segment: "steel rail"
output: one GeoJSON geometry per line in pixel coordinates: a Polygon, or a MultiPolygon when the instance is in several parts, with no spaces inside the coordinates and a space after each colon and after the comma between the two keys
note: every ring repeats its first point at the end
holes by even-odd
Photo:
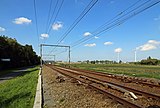
{"type": "Polygon", "coordinates": [[[160,99],[160,95],[158,94],[148,92],[133,88],[134,87],[129,87],[121,83],[122,84],[115,82],[113,82],[105,80],[105,76],[99,76],[95,74],[91,73],[93,74],[89,73],[91,75],[87,75],[88,73],[87,74],[83,72],[83,74],[81,70],[81,72],[76,71],[78,72],[73,72],[74,70],[67,69],[69,70],[67,70],[63,68],[58,67],[59,69],[74,73],[74,74],[86,76],[93,79],[98,80],[102,82],[105,82],[110,83],[117,86],[121,87],[130,91],[134,92],[134,93],[143,95],[147,97],[150,97],[156,99],[160,99]]]}
{"type": "Polygon", "coordinates": [[[66,70],[59,69],[54,67],[54,68],[50,66],[49,67],[54,70],[55,70],[60,73],[66,76],[68,76],[77,80],[83,83],[88,84],[88,86],[93,88],[105,94],[109,97],[115,101],[120,103],[126,107],[127,108],[143,108],[143,107],[134,103],[119,97],[112,93],[106,90],[106,88],[98,87],[100,86],[95,83],[91,83],[93,84],[86,83],[88,82],[86,81],[85,80],[75,76],[78,76],[73,74],[73,73],[67,71],[66,73],[66,70]]]}
{"type": "MultiPolygon", "coordinates": [[[[91,73],[98,75],[104,76],[117,79],[119,80],[123,80],[124,79],[120,76],[117,76],[112,74],[100,72],[98,72],[86,70],[73,68],[69,68],[65,67],[65,68],[73,70],[86,72],[91,73]]],[[[137,79],[135,79],[131,77],[129,77],[132,83],[136,83],[144,85],[151,87],[155,87],[160,88],[160,85],[158,84],[149,83],[143,80],[137,79]]],[[[127,80],[129,81],[128,78],[127,80]]]]}

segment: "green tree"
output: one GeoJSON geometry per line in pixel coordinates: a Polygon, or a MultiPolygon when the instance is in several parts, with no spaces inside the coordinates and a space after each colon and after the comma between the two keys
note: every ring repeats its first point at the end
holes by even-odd
{"type": "Polygon", "coordinates": [[[32,46],[30,45],[26,45],[24,46],[18,43],[16,39],[9,38],[5,36],[0,36],[0,69],[11,68],[27,66],[39,64],[40,60],[40,56],[39,58],[33,50],[32,46]],[[4,59],[10,59],[10,62],[5,62],[1,60],[4,59]]]}
{"type": "Polygon", "coordinates": [[[123,62],[120,60],[119,63],[120,64],[123,62]]]}
{"type": "Polygon", "coordinates": [[[141,60],[141,64],[146,65],[157,65],[158,63],[158,59],[154,59],[149,56],[146,60],[141,60]]]}
{"type": "Polygon", "coordinates": [[[152,59],[150,56],[146,59],[148,60],[152,59]]]}
{"type": "Polygon", "coordinates": [[[90,61],[89,60],[85,61],[87,62],[88,65],[90,61]]]}
{"type": "Polygon", "coordinates": [[[99,61],[98,60],[94,61],[97,63],[95,64],[99,64],[99,61]]]}
{"type": "Polygon", "coordinates": [[[89,62],[92,64],[93,64],[97,63],[94,61],[89,62]]]}

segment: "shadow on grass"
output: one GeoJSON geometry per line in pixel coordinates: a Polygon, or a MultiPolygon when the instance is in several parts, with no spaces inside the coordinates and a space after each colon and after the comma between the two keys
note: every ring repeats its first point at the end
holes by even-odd
{"type": "Polygon", "coordinates": [[[39,70],[38,68],[29,70],[26,71],[21,73],[19,76],[23,76],[32,72],[39,70]]]}
{"type": "MultiPolygon", "coordinates": [[[[31,97],[31,92],[27,92],[29,93],[20,93],[11,97],[7,99],[4,98],[6,97],[0,97],[0,107],[3,108],[9,107],[15,100],[18,100],[28,98],[30,95],[31,97]]],[[[16,107],[16,106],[15,105],[15,107],[16,107]]]]}
{"type": "Polygon", "coordinates": [[[3,81],[7,80],[21,76],[23,76],[32,72],[39,70],[38,67],[34,67],[36,68],[31,68],[28,70],[20,70],[19,72],[15,71],[17,72],[12,72],[4,76],[2,76],[0,77],[0,81],[1,81],[5,80],[3,81]]]}
{"type": "Polygon", "coordinates": [[[10,69],[6,70],[0,70],[0,77],[6,76],[7,75],[11,73],[17,73],[13,71],[15,71],[22,70],[21,72],[23,72],[23,70],[26,71],[28,70],[26,69],[37,67],[35,66],[26,66],[28,67],[15,68],[10,69]]]}

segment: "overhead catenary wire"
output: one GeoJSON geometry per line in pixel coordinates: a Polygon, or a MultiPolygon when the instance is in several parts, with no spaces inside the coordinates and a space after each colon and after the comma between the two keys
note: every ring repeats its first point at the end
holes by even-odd
{"type": "MultiPolygon", "coordinates": [[[[55,43],[60,44],[64,40],[64,38],[66,38],[66,37],[89,11],[99,1],[97,0],[96,1],[95,0],[90,1],[90,3],[86,6],[86,8],[81,12],[81,14],[76,18],[76,20],[72,23],[72,25],[69,27],[69,29],[60,37],[60,39],[55,43]],[[94,3],[92,4],[92,3],[94,3]],[[95,2],[94,2],[95,1],[95,2]]],[[[55,50],[56,47],[50,53],[52,53],[55,50]]]]}
{"type": "MultiPolygon", "coordinates": [[[[140,2],[142,1],[140,0],[137,1],[130,6],[124,10],[115,15],[114,17],[110,19],[106,22],[100,26],[93,32],[92,33],[92,34],[96,33],[99,29],[101,29],[107,25],[112,23],[115,21],[113,20],[121,16],[127,11],[136,5],[140,2]]],[[[87,37],[84,37],[78,40],[71,44],[76,44],[80,41],[84,41],[82,40],[86,38],[87,37]]]]}
{"type": "Polygon", "coordinates": [[[34,6],[33,4],[34,10],[35,21],[36,27],[35,25],[36,29],[36,33],[38,42],[38,47],[40,42],[39,41],[39,36],[38,23],[37,18],[38,20],[37,15],[36,4],[36,0],[34,0],[34,4],[33,2],[34,6]]]}
{"type": "MultiPolygon", "coordinates": [[[[160,3],[160,1],[154,2],[152,0],[152,4],[149,5],[148,3],[148,6],[146,6],[137,11],[132,13],[130,16],[126,17],[123,19],[117,22],[116,25],[112,26],[112,27],[116,26],[115,27],[120,25],[121,24],[125,22],[129,19],[135,16],[148,9],[159,3],[160,3]]],[[[102,33],[110,29],[107,28],[102,31],[100,32],[102,33]]],[[[59,54],[64,53],[62,52],[58,53],[56,54],[59,54]]],[[[64,52],[66,52],[65,50],[64,52]]],[[[92,37],[93,39],[93,36],[92,37]]],[[[72,50],[73,52],[73,49],[72,50]]]]}
{"type": "MultiPolygon", "coordinates": [[[[82,12],[72,24],[67,30],[60,38],[56,43],[59,44],[65,39],[68,35],[76,26],[86,15],[95,5],[98,1],[99,0],[92,0],[86,7],[82,12]]],[[[54,51],[56,47],[54,47],[54,49],[50,51],[50,54],[54,51]]]]}
{"type": "MultiPolygon", "coordinates": [[[[51,29],[52,29],[52,25],[56,20],[60,11],[60,9],[61,9],[64,2],[64,0],[56,0],[54,8],[52,13],[50,16],[51,10],[52,2],[50,2],[50,6],[47,20],[45,34],[50,35],[51,29]],[[48,17],[51,16],[50,18],[48,17]],[[55,15],[55,16],[54,17],[54,15],[55,15]]],[[[44,40],[44,44],[45,42],[47,40],[44,40]]],[[[51,0],[51,1],[52,1],[53,0],[51,0]]]]}
{"type": "Polygon", "coordinates": [[[61,43],[64,40],[64,38],[66,38],[68,34],[76,27],[76,25],[83,19],[84,16],[85,16],[92,8],[98,2],[98,0],[93,0],[88,4],[88,6],[84,9],[83,12],[79,15],[79,17],[74,21],[73,24],[69,27],[69,29],[61,36],[61,38],[57,41],[58,42],[58,44],[61,43]],[[94,3],[92,4],[92,3],[94,3]],[[90,5],[91,5],[91,6],[90,5]],[[89,7],[90,6],[90,7],[89,7]]]}
{"type": "MultiPolygon", "coordinates": [[[[57,12],[56,13],[54,11],[53,15],[52,13],[51,20],[50,19],[49,23],[48,27],[49,26],[47,33],[48,34],[50,34],[52,28],[52,24],[54,23],[57,18],[61,8],[62,8],[62,6],[64,2],[64,0],[61,0],[60,5],[58,8],[57,12]],[[54,13],[56,14],[55,15],[55,16],[52,22],[52,19],[54,15],[54,13]]],[[[56,7],[57,9],[58,4],[57,2],[55,9],[56,7]]],[[[58,0],[57,0],[58,2],[60,1],[58,0]]]]}
{"type": "Polygon", "coordinates": [[[118,17],[122,16],[124,13],[131,9],[143,0],[137,0],[136,2],[132,4],[128,7],[122,11],[120,12],[112,18],[105,23],[98,27],[95,31],[97,31],[103,27],[105,27],[107,23],[108,24],[110,22],[111,22],[118,17]]]}
{"type": "Polygon", "coordinates": [[[56,10],[57,9],[59,0],[56,0],[54,8],[50,18],[49,18],[46,29],[46,33],[47,33],[49,29],[51,26],[50,26],[52,23],[52,21],[51,21],[53,18],[55,14],[56,10]]]}
{"type": "MultiPolygon", "coordinates": [[[[114,19],[117,18],[116,20],[117,21],[118,19],[117,17],[119,17],[119,16],[123,15],[124,12],[135,6],[136,4],[138,4],[141,0],[136,1],[134,4],[131,5],[131,6],[116,15],[116,16],[115,16],[113,18],[106,22],[107,22],[100,26],[100,27],[97,28],[97,29],[95,30],[95,32],[93,32],[93,34],[96,33],[96,31],[98,31],[98,29],[102,28],[106,26],[106,24],[109,25],[109,24],[112,24],[115,20],[114,19]],[[120,14],[121,13],[121,14],[120,14]]],[[[89,37],[86,39],[86,37],[83,38],[75,42],[74,42],[76,45],[72,45],[71,47],[74,47],[77,46],[79,43],[82,43],[90,39],[91,37],[89,37]],[[85,38],[86,40],[84,40],[85,38]],[[88,39],[88,38],[90,38],[88,39]]],[[[110,29],[113,28],[113,26],[109,26],[107,29],[109,30],[110,29]]],[[[58,54],[60,54],[66,51],[59,52],[58,54]]],[[[92,35],[92,38],[97,35],[92,35]]],[[[119,24],[118,24],[119,25],[119,24]]],[[[116,25],[115,25],[116,26],[116,25]]]]}
{"type": "Polygon", "coordinates": [[[113,21],[108,23],[105,28],[104,24],[101,29],[103,29],[99,31],[95,31],[92,35],[92,36],[85,38],[85,37],[77,41],[76,42],[76,43],[72,45],[72,47],[77,46],[77,45],[86,41],[104,32],[109,29],[114,28],[114,25],[116,27],[117,26],[121,24],[122,24],[122,20],[123,20],[125,19],[126,21],[128,19],[130,18],[130,15],[132,17],[136,15],[137,13],[133,11],[135,11],[145,5],[150,1],[152,0],[149,0],[139,5],[130,11],[123,15],[113,21]],[[127,19],[125,17],[125,16],[129,15],[129,18],[127,18],[127,19]],[[121,19],[123,18],[124,17],[124,19],[121,19]]]}
{"type": "MultiPolygon", "coordinates": [[[[118,21],[114,24],[100,31],[96,34],[91,36],[92,37],[89,37],[81,42],[75,45],[71,46],[71,48],[72,48],[81,44],[84,42],[85,42],[90,39],[91,39],[95,36],[101,33],[106,32],[109,30],[110,30],[120,25],[121,24],[122,24],[128,20],[129,19],[141,13],[142,12],[143,12],[148,9],[160,3],[160,0],[159,0],[155,2],[153,2],[153,0],[151,4],[149,4],[146,6],[142,8],[142,6],[146,5],[146,3],[149,3],[147,2],[146,2],[140,5],[140,7],[141,9],[135,12],[133,11],[131,15],[128,16],[123,19],[118,21]]],[[[136,11],[139,6],[136,8],[135,9],[136,11]]],[[[57,53],[60,54],[64,52],[59,52],[61,53],[57,53]]],[[[149,0],[147,1],[151,1],[151,0],[149,0]]]]}
{"type": "MultiPolygon", "coordinates": [[[[137,1],[127,8],[116,15],[111,19],[96,29],[95,32],[93,32],[93,34],[97,32],[96,31],[97,31],[101,28],[105,27],[107,23],[108,24],[112,24],[114,21],[114,19],[118,20],[116,18],[122,15],[127,11],[139,3],[141,0],[139,0],[137,1]]],[[[77,44],[82,41],[83,43],[85,38],[86,40],[86,37],[85,37],[83,38],[82,38],[79,40],[73,43],[76,44],[77,44]]],[[[72,46],[74,45],[70,46],[73,47],[77,45],[72,46]]],[[[108,29],[111,29],[109,26],[108,29]]],[[[62,52],[61,52],[59,53],[64,53],[62,52]]],[[[151,0],[149,0],[149,1],[150,1],[151,0]]],[[[111,27],[112,27],[112,26],[111,25],[111,27]]],[[[94,37],[94,36],[93,35],[93,37],[94,37]]]]}
{"type": "MultiPolygon", "coordinates": [[[[52,3],[53,0],[50,0],[50,3],[48,4],[50,4],[48,12],[48,15],[46,23],[46,28],[45,32],[47,32],[47,29],[50,18],[51,10],[52,5],[53,1],[52,3]]],[[[53,12],[55,10],[54,8],[53,12]]]]}

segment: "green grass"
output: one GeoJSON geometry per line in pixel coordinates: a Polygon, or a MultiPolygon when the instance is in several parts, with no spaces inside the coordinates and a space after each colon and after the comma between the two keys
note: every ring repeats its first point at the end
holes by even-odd
{"type": "Polygon", "coordinates": [[[115,74],[122,74],[132,76],[140,77],[144,77],[153,78],[160,79],[160,66],[153,66],[141,65],[125,64],[71,64],[71,67],[83,69],[96,71],[99,72],[103,72],[115,74]]]}
{"type": "Polygon", "coordinates": [[[34,103],[34,99],[36,91],[36,87],[38,79],[38,71],[39,73],[38,67],[34,67],[36,68],[31,68],[26,71],[28,72],[26,72],[22,75],[13,79],[12,79],[0,84],[0,108],[32,108],[34,103]]]}

